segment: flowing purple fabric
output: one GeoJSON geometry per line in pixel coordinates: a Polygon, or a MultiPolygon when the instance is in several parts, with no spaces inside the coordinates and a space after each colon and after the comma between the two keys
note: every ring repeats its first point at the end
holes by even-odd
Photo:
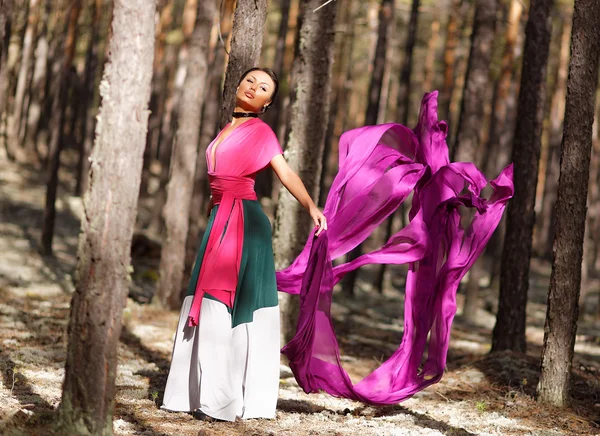
{"type": "Polygon", "coordinates": [[[506,204],[513,194],[512,165],[506,168],[491,184],[494,191],[490,199],[483,198],[480,193],[488,183],[483,174],[471,163],[450,163],[446,144],[447,124],[437,119],[437,91],[424,95],[418,125],[412,130],[396,123],[358,128],[342,134],[339,146],[339,171],[331,187],[324,210],[329,229],[317,238],[310,237],[303,251],[288,268],[277,273],[278,290],[292,294],[300,294],[300,311],[296,336],[282,349],[299,384],[307,393],[322,390],[334,395],[377,405],[396,404],[439,380],[445,369],[451,326],[456,310],[456,294],[460,281],[481,253],[499,222],[506,204]],[[409,264],[406,281],[403,337],[399,347],[388,360],[357,384],[353,384],[341,365],[339,349],[330,314],[333,287],[346,274],[364,264],[409,264]],[[397,209],[412,192],[413,196],[408,225],[395,234],[379,249],[363,255],[351,262],[333,267],[331,260],[347,253],[367,238],[372,231],[397,209]],[[473,209],[473,220],[464,230],[461,225],[460,206],[473,209]]]}

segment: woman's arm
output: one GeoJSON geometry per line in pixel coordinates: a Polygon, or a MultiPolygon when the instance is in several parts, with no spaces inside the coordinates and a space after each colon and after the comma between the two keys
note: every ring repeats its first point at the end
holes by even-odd
{"type": "Polygon", "coordinates": [[[318,228],[316,235],[318,236],[323,230],[327,230],[327,222],[325,217],[323,214],[317,207],[311,198],[299,176],[292,170],[284,159],[283,155],[279,154],[271,160],[271,166],[282,183],[287,189],[309,213],[315,224],[318,228]]]}

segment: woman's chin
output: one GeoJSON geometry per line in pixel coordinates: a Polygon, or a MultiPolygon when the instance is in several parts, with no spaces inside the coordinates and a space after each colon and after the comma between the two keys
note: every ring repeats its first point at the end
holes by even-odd
{"type": "Polygon", "coordinates": [[[238,104],[237,105],[242,109],[247,112],[253,112],[257,113],[259,112],[259,108],[253,106],[253,105],[246,101],[242,100],[238,100],[238,104]]]}

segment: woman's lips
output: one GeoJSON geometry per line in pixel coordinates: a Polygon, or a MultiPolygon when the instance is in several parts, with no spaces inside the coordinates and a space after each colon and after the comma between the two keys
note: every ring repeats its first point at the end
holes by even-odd
{"type": "Polygon", "coordinates": [[[245,92],[245,94],[248,98],[253,99],[254,97],[254,95],[253,94],[249,92],[245,92]]]}

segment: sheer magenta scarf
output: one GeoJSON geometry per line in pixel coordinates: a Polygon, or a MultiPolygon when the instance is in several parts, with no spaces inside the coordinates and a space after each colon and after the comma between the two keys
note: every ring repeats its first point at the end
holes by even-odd
{"type": "Polygon", "coordinates": [[[278,290],[300,296],[301,307],[296,335],[283,349],[298,382],[306,393],[319,391],[376,405],[395,404],[439,380],[445,369],[451,326],[456,310],[456,292],[460,281],[481,253],[499,222],[506,204],[513,194],[512,165],[506,168],[491,184],[494,192],[489,199],[482,198],[481,191],[488,183],[483,174],[471,163],[450,163],[446,144],[447,124],[437,119],[437,91],[424,95],[416,128],[412,130],[397,123],[358,128],[342,134],[339,146],[339,171],[333,182],[324,210],[329,230],[317,238],[310,237],[303,251],[288,268],[277,273],[278,290]],[[353,384],[341,365],[339,349],[330,314],[333,287],[346,273],[366,264],[408,264],[409,270],[406,280],[403,339],[393,355],[359,383],[353,384]],[[413,196],[408,225],[395,234],[379,249],[363,255],[351,262],[333,267],[331,260],[347,253],[367,238],[374,229],[399,208],[412,192],[413,196]],[[460,206],[474,209],[474,217],[467,228],[461,228],[460,206]]]}

